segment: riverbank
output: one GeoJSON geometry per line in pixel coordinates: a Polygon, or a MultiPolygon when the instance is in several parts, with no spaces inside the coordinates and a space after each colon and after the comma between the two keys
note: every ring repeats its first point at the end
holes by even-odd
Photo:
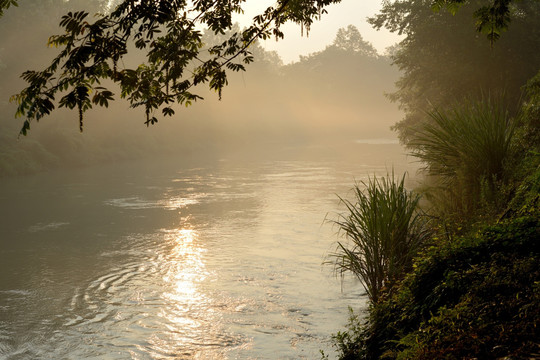
{"type": "Polygon", "coordinates": [[[479,182],[480,189],[489,193],[479,193],[474,209],[464,207],[457,209],[448,205],[431,201],[431,205],[454,211],[434,217],[434,233],[414,261],[412,269],[397,284],[386,286],[378,301],[372,302],[365,313],[352,313],[346,329],[334,335],[334,345],[340,353],[339,359],[529,359],[540,357],[540,328],[537,323],[540,315],[540,167],[538,132],[536,122],[538,111],[528,111],[510,144],[512,148],[504,162],[505,177],[501,176],[488,187],[486,179],[472,179],[479,182]]]}

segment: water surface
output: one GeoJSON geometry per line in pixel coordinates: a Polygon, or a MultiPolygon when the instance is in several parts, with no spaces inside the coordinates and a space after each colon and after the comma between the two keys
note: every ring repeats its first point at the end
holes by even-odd
{"type": "Polygon", "coordinates": [[[261,161],[233,161],[227,158],[209,162],[152,161],[111,165],[2,180],[0,196],[0,359],[318,359],[320,349],[331,352],[329,338],[347,322],[348,305],[358,310],[366,304],[360,284],[350,281],[342,286],[329,267],[320,265],[337,238],[331,226],[324,223],[325,216],[339,210],[336,194],[345,195],[355,181],[374,173],[384,174],[389,166],[404,161],[399,146],[362,145],[359,155],[351,158],[332,157],[277,159],[261,161]]]}

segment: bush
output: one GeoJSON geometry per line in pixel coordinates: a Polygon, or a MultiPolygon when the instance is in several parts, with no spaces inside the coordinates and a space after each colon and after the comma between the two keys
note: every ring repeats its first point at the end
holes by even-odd
{"type": "Polygon", "coordinates": [[[540,248],[540,222],[538,217],[519,217],[488,227],[477,234],[466,236],[438,247],[430,248],[422,259],[415,264],[415,268],[403,281],[398,291],[371,307],[367,323],[347,336],[357,339],[355,346],[341,346],[342,359],[351,357],[351,348],[355,351],[356,358],[371,359],[404,359],[527,358],[533,358],[538,355],[538,342],[540,331],[536,321],[540,318],[540,248]]]}
{"type": "Polygon", "coordinates": [[[501,105],[504,101],[494,101],[490,99],[475,102],[471,101],[455,106],[453,110],[444,112],[436,111],[429,113],[431,121],[423,124],[413,136],[409,145],[412,149],[412,154],[424,163],[427,174],[436,179],[430,193],[438,207],[439,212],[447,214],[460,214],[466,217],[471,215],[483,202],[496,207],[502,206],[501,196],[510,171],[506,168],[508,158],[511,154],[511,145],[517,122],[509,116],[507,110],[501,105]]]}
{"type": "Polygon", "coordinates": [[[355,202],[339,198],[347,208],[347,212],[339,215],[338,219],[334,222],[339,228],[340,234],[345,238],[347,242],[339,242],[335,253],[329,255],[337,273],[341,275],[351,272],[361,281],[371,301],[375,303],[379,300],[380,294],[384,287],[389,289],[411,269],[412,260],[430,233],[425,218],[418,210],[419,195],[405,189],[404,183],[405,175],[396,183],[393,172],[391,177],[369,178],[368,183],[362,182],[354,186],[355,202]]]}

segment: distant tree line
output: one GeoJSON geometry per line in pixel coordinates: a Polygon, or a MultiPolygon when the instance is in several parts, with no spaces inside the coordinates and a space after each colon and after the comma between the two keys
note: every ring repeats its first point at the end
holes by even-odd
{"type": "MultiPolygon", "coordinates": [[[[17,77],[22,69],[44,62],[53,51],[41,45],[56,25],[53,20],[79,4],[57,0],[48,2],[26,1],[0,21],[0,49],[4,49],[0,54],[4,67],[0,69],[2,80],[0,92],[0,176],[33,173],[52,169],[147,157],[194,154],[211,157],[218,153],[240,145],[260,151],[271,144],[302,144],[323,139],[329,142],[349,141],[363,137],[391,137],[387,129],[400,118],[397,108],[384,99],[383,93],[392,90],[398,72],[392,69],[388,58],[377,54],[373,46],[364,40],[353,25],[339,30],[334,41],[321,51],[304,56],[298,62],[284,66],[276,52],[266,52],[259,42],[252,43],[250,47],[254,60],[248,73],[236,73],[229,75],[228,94],[219,103],[210,91],[200,91],[207,100],[199,105],[183,109],[177,104],[170,105],[179,115],[163,119],[158,126],[148,129],[136,125],[139,113],[129,108],[129,102],[121,101],[110,103],[108,109],[96,109],[85,116],[85,136],[78,135],[78,118],[66,110],[53,112],[45,123],[32,129],[30,136],[16,140],[21,124],[13,118],[14,104],[8,104],[7,99],[14,89],[22,87],[24,83],[17,77]]],[[[233,25],[230,32],[222,34],[207,30],[202,33],[202,42],[207,47],[223,43],[233,33],[241,31],[238,25],[233,25]]],[[[138,64],[142,59],[130,53],[123,58],[126,64],[138,64]]],[[[97,12],[103,4],[97,1],[92,4],[97,12]]]]}
{"type": "MultiPolygon", "coordinates": [[[[200,29],[201,25],[209,29],[215,34],[222,34],[233,27],[232,15],[242,11],[242,0],[224,1],[199,0],[191,3],[180,0],[125,0],[119,2],[111,11],[92,20],[87,10],[71,11],[63,16],[60,24],[65,33],[49,37],[49,45],[60,48],[58,55],[43,71],[26,71],[22,76],[29,86],[12,98],[18,104],[17,115],[25,118],[20,134],[26,135],[33,120],[38,121],[59,106],[77,110],[80,130],[83,130],[83,113],[95,106],[106,106],[118,96],[127,99],[133,107],[144,107],[147,125],[157,123],[156,111],[163,116],[172,116],[176,111],[169,105],[176,103],[188,105],[202,97],[195,92],[197,85],[205,84],[220,95],[227,82],[227,73],[241,71],[254,60],[249,47],[257,40],[263,40],[272,37],[279,39],[284,36],[280,26],[289,21],[295,22],[308,32],[312,22],[323,15],[327,6],[341,0],[315,0],[303,1],[279,0],[254,19],[252,25],[242,31],[231,33],[227,40],[209,48],[203,45],[200,29]],[[141,52],[144,59],[138,67],[126,67],[121,61],[128,52],[141,52]],[[119,96],[104,84],[105,80],[115,83],[119,90],[119,96]]],[[[475,7],[474,15],[477,30],[486,34],[492,43],[499,38],[502,31],[507,28],[513,15],[517,16],[511,10],[512,0],[496,0],[490,5],[481,4],[475,7]]],[[[453,12],[464,4],[463,0],[438,0],[424,4],[426,8],[446,8],[453,12]]],[[[9,6],[17,5],[18,0],[1,0],[0,5],[0,17],[9,6]]]]}

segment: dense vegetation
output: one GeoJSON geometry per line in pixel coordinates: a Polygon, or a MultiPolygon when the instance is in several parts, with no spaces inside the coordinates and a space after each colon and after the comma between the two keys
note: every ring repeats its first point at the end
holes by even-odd
{"type": "MultiPolygon", "coordinates": [[[[387,3],[373,23],[401,29],[408,35],[393,58],[404,73],[398,83],[398,92],[392,95],[406,111],[406,117],[397,127],[410,152],[424,164],[423,180],[416,191],[425,196],[420,206],[432,219],[432,234],[419,249],[409,248],[416,255],[411,269],[403,271],[398,281],[383,281],[378,299],[371,298],[365,314],[352,313],[346,330],[335,335],[334,342],[341,359],[530,359],[540,357],[538,320],[540,316],[540,155],[539,119],[540,80],[538,53],[540,39],[535,32],[540,21],[537,2],[522,2],[513,9],[522,15],[517,22],[530,23],[519,36],[519,25],[509,32],[509,43],[502,39],[491,51],[488,45],[470,43],[460,50],[454,46],[467,44],[471,36],[464,36],[458,23],[466,19],[457,15],[455,29],[446,15],[419,8],[420,1],[387,3]],[[442,20],[455,30],[442,40],[429,35],[442,20]],[[526,50],[510,50],[518,41],[532,41],[526,50]],[[512,64],[498,69],[508,55],[515,56],[512,64]]],[[[397,217],[380,216],[382,207],[375,208],[363,205],[366,201],[348,202],[348,211],[340,216],[358,225],[366,215],[386,223],[379,227],[394,229],[397,217]]],[[[359,251],[340,242],[336,251],[343,257],[357,257],[367,263],[375,260],[373,251],[359,251]]],[[[388,193],[388,187],[378,186],[376,193],[369,187],[362,195],[372,202],[388,193]]],[[[370,238],[362,232],[350,236],[353,243],[370,238]]],[[[365,281],[358,269],[350,267],[349,271],[365,281]]],[[[346,232],[349,225],[338,219],[337,224],[346,232]]]]}
{"type": "Polygon", "coordinates": [[[424,122],[429,121],[429,116],[425,114],[436,108],[441,111],[453,108],[456,103],[465,100],[481,100],[490,94],[505,102],[500,105],[509,110],[512,116],[517,114],[521,97],[521,87],[538,72],[540,61],[540,29],[539,25],[540,2],[533,0],[520,1],[512,5],[512,26],[496,43],[491,44],[470,29],[474,23],[473,14],[484,1],[472,1],[464,3],[456,14],[445,11],[434,12],[428,0],[386,1],[380,13],[369,20],[375,28],[384,28],[406,36],[392,55],[394,63],[401,71],[396,91],[391,94],[390,98],[399,104],[406,116],[395,127],[404,143],[408,144],[414,131],[424,122]]]}
{"type": "MultiPolygon", "coordinates": [[[[355,202],[345,202],[349,211],[336,221],[345,236],[335,255],[338,270],[349,271],[361,279],[371,300],[366,317],[352,314],[349,329],[334,336],[341,359],[540,358],[538,320],[540,316],[539,222],[540,208],[540,2],[533,0],[492,2],[499,12],[490,12],[483,1],[436,1],[436,6],[461,4],[458,12],[434,11],[429,0],[385,2],[381,13],[370,20],[377,29],[383,27],[407,35],[391,56],[402,73],[392,97],[405,112],[405,118],[395,126],[406,146],[425,164],[425,181],[420,188],[425,203],[391,178],[370,180],[365,191],[357,187],[355,202]],[[472,30],[475,25],[493,41],[487,41],[472,30]],[[503,34],[511,17],[513,26],[503,34]]],[[[173,102],[189,103],[200,97],[190,91],[193,85],[205,82],[220,93],[230,77],[223,68],[241,71],[254,53],[261,60],[253,78],[265,84],[256,97],[272,97],[282,111],[265,120],[252,92],[232,87],[232,108],[248,110],[228,131],[207,110],[187,114],[180,131],[163,130],[174,134],[174,151],[211,151],[207,145],[224,134],[237,134],[256,117],[261,127],[251,141],[269,138],[275,121],[290,122],[286,114],[305,113],[307,103],[325,104],[310,114],[308,123],[295,122],[289,132],[306,136],[305,128],[328,134],[330,129],[318,123],[353,98],[368,102],[386,80],[385,73],[389,60],[378,56],[351,27],[340,31],[331,47],[284,68],[275,57],[256,46],[256,39],[282,35],[278,27],[287,19],[308,25],[330,1],[293,2],[281,0],[246,30],[233,29],[231,14],[239,9],[241,1],[235,1],[229,11],[221,12],[224,2],[198,1],[192,9],[211,30],[205,36],[194,25],[198,22],[169,16],[186,4],[177,1],[125,2],[115,12],[88,24],[86,12],[72,13],[62,19],[65,34],[52,38],[49,43],[77,51],[62,51],[58,59],[66,67],[52,87],[48,87],[60,62],[41,72],[29,72],[24,76],[30,86],[18,96],[19,114],[27,116],[21,133],[26,134],[30,121],[51,114],[56,95],[64,107],[80,109],[76,127],[61,126],[62,114],[48,127],[21,147],[14,142],[18,128],[7,125],[1,136],[0,168],[5,175],[32,172],[71,162],[78,164],[164,152],[159,133],[155,142],[142,142],[143,133],[125,132],[130,123],[121,120],[98,138],[80,138],[74,134],[82,125],[82,113],[93,105],[108,106],[113,94],[98,86],[100,80],[117,82],[132,106],[144,106],[147,124],[157,122],[154,112],[159,109],[165,117],[175,113],[173,102]],[[139,58],[127,58],[128,40],[114,37],[132,32],[148,64],[134,68],[117,68],[120,58],[139,65],[139,58]],[[192,75],[183,78],[185,67],[197,58],[204,47],[207,57],[192,75]],[[372,87],[369,92],[353,87],[360,76],[372,87]],[[347,96],[335,96],[332,89],[347,85],[347,96]],[[294,105],[282,89],[289,87],[295,92],[294,105]],[[184,47],[172,50],[166,44],[180,42],[184,47]],[[309,78],[309,90],[296,87],[309,78]],[[166,33],[158,35],[156,26],[166,26],[166,33]],[[199,118],[211,119],[201,124],[199,118]]],[[[13,74],[14,61],[6,51],[0,53],[0,75],[13,74]]],[[[25,19],[31,11],[3,22],[4,30],[24,23],[30,34],[36,33],[25,19]]],[[[51,0],[48,9],[64,15],[64,2],[51,0]]],[[[3,37],[3,48],[21,34],[15,32],[3,37]]],[[[332,124],[337,130],[350,129],[351,124],[332,124]]],[[[84,131],[103,131],[86,122],[84,131]]],[[[40,2],[32,2],[34,13],[40,13],[40,2]]],[[[0,12],[13,2],[0,1],[0,12]]],[[[249,138],[233,135],[230,142],[249,138]]],[[[3,81],[2,98],[8,91],[3,81]]]]}
{"type": "MultiPolygon", "coordinates": [[[[481,184],[479,179],[475,180],[477,186],[489,188],[490,196],[482,196],[481,192],[469,194],[470,188],[451,188],[462,198],[477,196],[475,204],[471,203],[466,209],[440,200],[449,190],[445,187],[430,188],[431,192],[444,194],[432,200],[430,210],[437,220],[433,236],[423,243],[423,249],[417,254],[411,270],[402,272],[400,281],[384,281],[377,299],[371,298],[367,318],[352,314],[347,330],[336,334],[334,338],[341,359],[436,359],[497,358],[527,359],[539,357],[540,276],[540,142],[526,143],[523,137],[530,138],[535,131],[529,128],[530,119],[524,119],[517,135],[513,137],[512,145],[519,158],[507,153],[503,162],[505,169],[512,168],[514,172],[502,181],[481,184]]],[[[349,213],[359,212],[386,222],[388,228],[394,228],[397,218],[380,217],[380,209],[362,206],[361,202],[349,205],[349,213]]],[[[373,261],[370,252],[349,251],[340,243],[342,257],[362,257],[364,261],[373,261]]],[[[454,172],[438,175],[452,185],[454,172]]],[[[373,199],[384,196],[369,189],[364,196],[373,199]]],[[[423,159],[430,166],[445,158],[423,159]]],[[[365,234],[353,234],[357,239],[366,239],[365,234]]],[[[347,268],[358,276],[358,268],[347,268]]],[[[379,185],[378,192],[389,191],[379,185]]],[[[478,172],[477,177],[482,178],[485,173],[478,172]]],[[[362,216],[355,215],[354,222],[362,216]]],[[[449,167],[461,166],[450,163],[449,167]]],[[[337,223],[346,230],[343,223],[337,223]]]]}
{"type": "Polygon", "coordinates": [[[419,359],[512,358],[533,358],[538,355],[538,339],[540,332],[536,324],[540,314],[538,280],[540,276],[538,265],[540,250],[538,245],[539,227],[538,217],[518,217],[486,227],[473,234],[438,243],[429,249],[415,264],[415,270],[407,275],[394,294],[370,307],[368,319],[362,324],[358,317],[352,317],[349,331],[337,334],[335,338],[343,359],[419,359]]]}

